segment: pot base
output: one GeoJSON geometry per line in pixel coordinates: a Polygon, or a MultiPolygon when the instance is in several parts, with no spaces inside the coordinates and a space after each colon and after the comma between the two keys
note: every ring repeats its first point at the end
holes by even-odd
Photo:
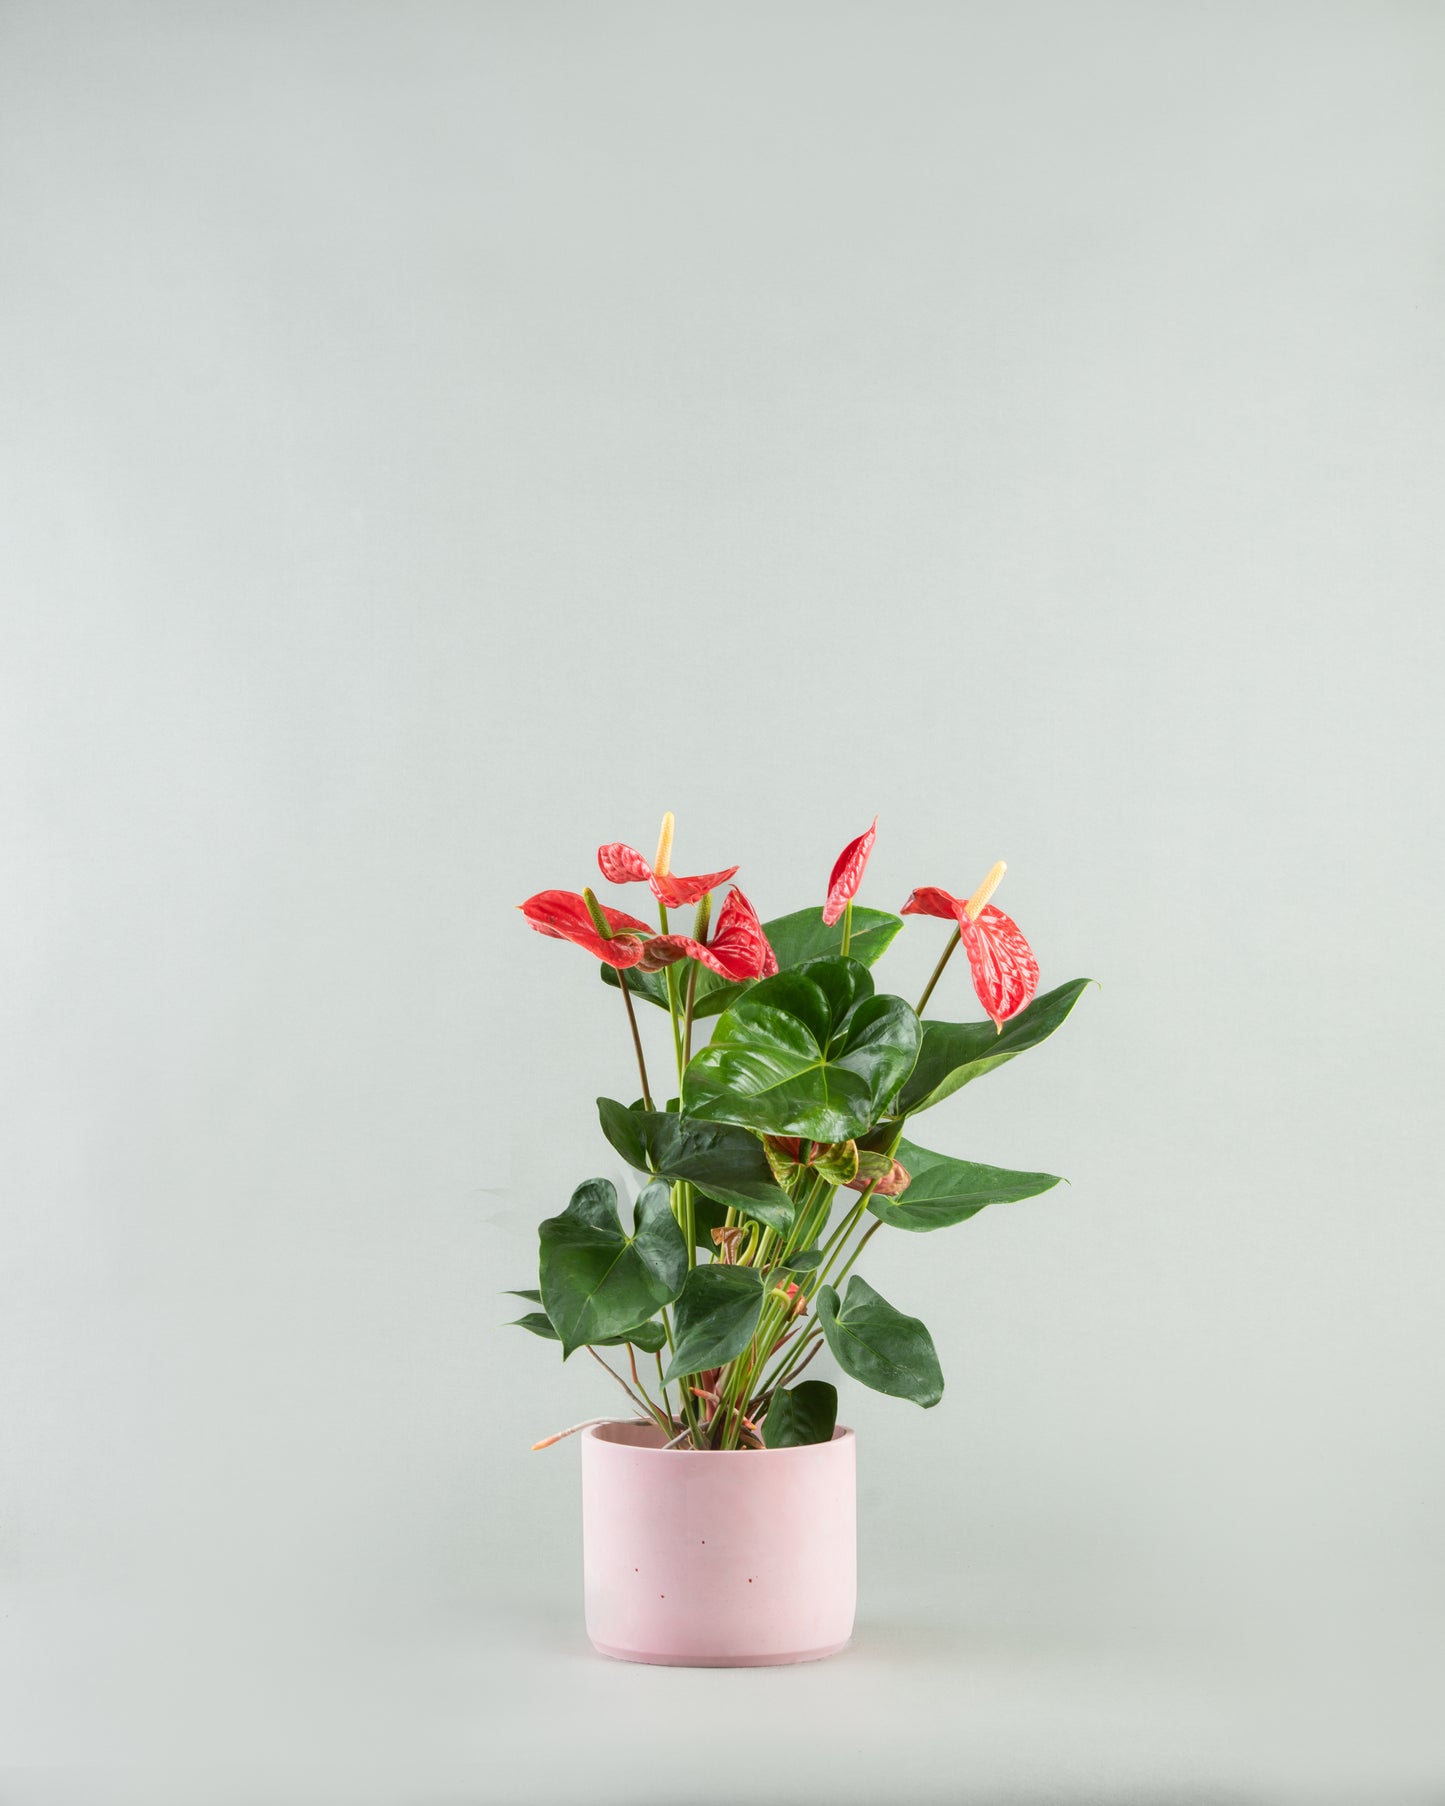
{"type": "Polygon", "coordinates": [[[590,1637],[592,1646],[596,1652],[610,1659],[639,1664],[677,1666],[693,1668],[756,1667],[797,1664],[825,1659],[841,1652],[849,1646],[851,1638],[819,1648],[792,1652],[749,1655],[705,1656],[662,1653],[615,1648],[590,1637]]]}

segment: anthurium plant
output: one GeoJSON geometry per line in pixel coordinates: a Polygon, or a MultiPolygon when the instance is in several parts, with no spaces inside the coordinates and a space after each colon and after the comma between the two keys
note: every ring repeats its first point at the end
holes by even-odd
{"type": "MultiPolygon", "coordinates": [[[[926,1408],[939,1402],[945,1381],[925,1324],[882,1296],[854,1266],[879,1230],[924,1234],[963,1223],[989,1205],[1032,1197],[1060,1183],[1054,1174],[1003,1169],[934,1152],[910,1138],[913,1119],[1053,1034],[1090,981],[1074,980],[1039,996],[1039,966],[1021,931],[990,900],[1006,869],[998,862],[966,898],[932,886],[913,890],[897,915],[855,904],[875,839],[877,821],[839,854],[821,903],[763,923],[741,889],[730,887],[714,917],[713,900],[738,867],[683,877],[672,871],[673,816],[666,816],[654,860],[619,842],[598,849],[600,873],[612,886],[645,885],[656,903],[656,925],[599,900],[592,890],[539,892],[520,907],[532,928],[587,951],[622,998],[642,1095],[631,1102],[598,1098],[600,1131],[641,1182],[628,1222],[609,1179],[585,1179],[563,1211],[540,1224],[539,1286],[516,1294],[533,1306],[516,1321],[569,1356],[583,1349],[613,1375],[635,1414],[655,1425],[670,1446],[725,1451],[793,1446],[830,1439],[838,1412],[836,1387],[804,1372],[825,1344],[846,1376],[926,1408]],[[954,925],[918,1004],[876,989],[872,970],[908,916],[943,919],[954,925]],[[659,1098],[648,1075],[636,1004],[666,1012],[676,1092],[659,1098]],[[925,1014],[961,946],[984,1019],[952,1021],[925,1014]],[[690,934],[675,931],[671,911],[693,909],[690,934]]],[[[547,1447],[585,1423],[535,1444],[547,1447]]]]}

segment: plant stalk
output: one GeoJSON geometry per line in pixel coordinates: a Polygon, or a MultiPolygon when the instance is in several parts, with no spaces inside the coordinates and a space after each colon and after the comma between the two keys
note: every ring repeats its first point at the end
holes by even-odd
{"type": "Polygon", "coordinates": [[[915,1008],[915,1014],[921,1016],[951,956],[961,941],[961,931],[956,927],[945,948],[915,1008]]]}
{"type": "Polygon", "coordinates": [[[644,1107],[651,1113],[653,1106],[641,1040],[630,991],[624,969],[618,967],[618,980],[628,1019],[638,1067],[644,1107]]]}

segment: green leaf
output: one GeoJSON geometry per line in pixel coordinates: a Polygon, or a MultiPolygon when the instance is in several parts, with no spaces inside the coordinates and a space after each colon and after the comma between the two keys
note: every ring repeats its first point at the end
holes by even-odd
{"type": "MultiPolygon", "coordinates": [[[[763,923],[764,931],[779,963],[780,972],[792,970],[813,959],[841,953],[842,922],[827,927],[821,921],[821,908],[809,908],[763,923]]],[[[854,906],[850,956],[867,966],[875,965],[902,927],[901,918],[887,912],[854,906]]],[[[695,1018],[709,1017],[723,1012],[757,981],[728,981],[699,966],[694,1009],[695,1018]]],[[[627,976],[629,990],[666,1010],[668,1005],[664,973],[643,974],[630,967],[627,976]]],[[[617,972],[604,964],[599,967],[604,981],[617,988],[617,972]]],[[[691,961],[677,966],[685,990],[687,968],[691,961]]]]}
{"type": "Polygon", "coordinates": [[[835,1387],[829,1382],[807,1379],[788,1391],[775,1391],[762,1427],[764,1445],[770,1449],[809,1445],[831,1440],[836,1424],[838,1395],[835,1387]]]}
{"type": "Polygon", "coordinates": [[[664,1378],[669,1381],[720,1366],[735,1358],[749,1343],[757,1327],[764,1296],[763,1278],[755,1269],[713,1263],[690,1271],[673,1311],[674,1353],[664,1378]]]}
{"type": "Polygon", "coordinates": [[[523,1289],[521,1290],[509,1290],[506,1295],[518,1297],[530,1302],[541,1304],[541,1294],[539,1290],[531,1289],[523,1289]]]}
{"type": "Polygon", "coordinates": [[[945,1387],[932,1338],[922,1322],[897,1311],[859,1275],[854,1274],[841,1307],[835,1288],[823,1285],[816,1296],[815,1309],[831,1351],[845,1372],[873,1389],[889,1395],[906,1398],[926,1408],[937,1404],[945,1387]]]}
{"type": "Polygon", "coordinates": [[[917,1056],[921,1032],[917,1016],[901,998],[871,995],[871,977],[858,962],[840,957],[819,960],[759,983],[720,1018],[710,1045],[693,1058],[683,1078],[683,1110],[695,1117],[735,1124],[765,1134],[806,1136],[824,1143],[847,1141],[867,1130],[904,1083],[917,1056]]]}
{"type": "Polygon", "coordinates": [[[824,1257],[823,1249],[816,1246],[799,1252],[777,1262],[777,1266],[793,1273],[813,1271],[821,1264],[824,1257]]]}
{"type": "Polygon", "coordinates": [[[963,1086],[1046,1039],[1060,1026],[1085,988],[1094,981],[1081,978],[1037,998],[1020,1013],[1003,1024],[1000,1032],[991,1021],[954,1024],[925,1019],[918,1062],[897,1101],[898,1114],[910,1114],[931,1107],[963,1086]]]}
{"type": "Polygon", "coordinates": [[[522,1327],[534,1335],[555,1341],[560,1339],[550,1320],[543,1311],[530,1312],[511,1322],[506,1326],[522,1327]]]}
{"type": "Polygon", "coordinates": [[[659,1353],[666,1343],[666,1332],[662,1323],[655,1318],[631,1327],[625,1334],[604,1338],[596,1346],[623,1346],[629,1344],[647,1353],[659,1353]]]}
{"type": "Polygon", "coordinates": [[[724,1227],[729,1207],[698,1192],[693,1200],[694,1245],[715,1255],[718,1248],[712,1237],[712,1229],[724,1227]]]}
{"type": "MultiPolygon", "coordinates": [[[[641,971],[635,966],[627,969],[627,988],[634,998],[640,998],[668,1011],[669,1005],[666,984],[665,969],[649,973],[641,971]]],[[[612,988],[619,988],[618,970],[602,962],[599,966],[603,981],[612,988]]],[[[680,962],[675,969],[684,974],[688,962],[680,962]]],[[[699,977],[708,975],[704,968],[699,977]]],[[[687,932],[682,927],[678,932],[687,932]]]]}
{"type": "Polygon", "coordinates": [[[715,1122],[700,1122],[670,1113],[625,1108],[613,1100],[599,1097],[597,1104],[602,1130],[611,1144],[631,1166],[672,1181],[686,1181],[702,1187],[711,1198],[735,1208],[786,1235],[794,1221],[794,1205],[776,1182],[759,1139],[743,1129],[715,1122]]]}
{"type": "MultiPolygon", "coordinates": [[[[599,1339],[595,1346],[622,1346],[630,1344],[649,1353],[658,1352],[665,1345],[666,1333],[661,1322],[654,1319],[634,1326],[624,1334],[599,1339]]],[[[555,1328],[544,1311],[536,1311],[512,1321],[508,1326],[522,1327],[537,1336],[556,1341],[560,1339],[555,1328]]],[[[540,1294],[520,1294],[539,1299],[540,1294]]]]}
{"type": "Polygon", "coordinates": [[[1059,1176],[1040,1172],[1017,1171],[955,1159],[926,1150],[904,1139],[899,1145],[897,1157],[910,1174],[910,1183],[897,1199],[873,1194],[867,1210],[888,1225],[911,1231],[929,1231],[963,1222],[989,1205],[1034,1197],[1061,1183],[1059,1176]]]}
{"type": "Polygon", "coordinates": [[[634,1233],[629,1236],[620,1225],[615,1187],[606,1179],[593,1179],[577,1187],[564,1213],[541,1224],[540,1282],[543,1305],[562,1342],[564,1358],[586,1343],[601,1343],[639,1325],[678,1296],[688,1271],[685,1238],[672,1215],[668,1186],[658,1181],[646,1186],[636,1204],[634,1233]]]}

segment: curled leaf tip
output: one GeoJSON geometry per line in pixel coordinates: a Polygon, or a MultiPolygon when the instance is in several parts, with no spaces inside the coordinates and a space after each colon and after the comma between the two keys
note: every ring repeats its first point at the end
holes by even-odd
{"type": "Polygon", "coordinates": [[[975,921],[992,896],[1007,871],[1006,862],[999,861],[994,864],[982,882],[967,901],[964,907],[970,921],[975,921]]]}
{"type": "Polygon", "coordinates": [[[673,812],[667,811],[662,819],[658,844],[653,866],[654,873],[661,878],[670,875],[670,864],[674,833],[675,820],[673,812]]]}

